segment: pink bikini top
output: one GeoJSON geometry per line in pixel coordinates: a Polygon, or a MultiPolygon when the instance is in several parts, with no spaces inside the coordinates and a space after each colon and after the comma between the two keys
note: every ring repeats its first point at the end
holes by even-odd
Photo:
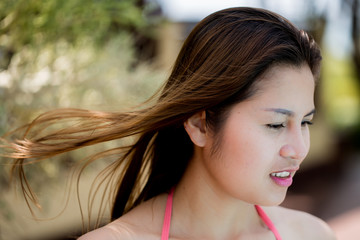
{"type": "MultiPolygon", "coordinates": [[[[174,189],[172,189],[169,194],[167,200],[163,225],[161,240],[168,240],[169,236],[170,227],[172,211],[172,207],[173,199],[174,189]]],[[[256,205],[255,206],[258,214],[263,221],[267,226],[273,233],[276,239],[277,240],[281,240],[281,238],[273,223],[260,206],[256,205]]]]}

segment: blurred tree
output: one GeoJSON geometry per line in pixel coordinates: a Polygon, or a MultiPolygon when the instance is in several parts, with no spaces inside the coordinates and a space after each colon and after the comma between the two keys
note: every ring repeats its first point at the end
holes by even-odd
{"type": "Polygon", "coordinates": [[[351,10],[351,33],[353,48],[353,59],[355,66],[355,70],[357,74],[357,78],[360,85],[360,20],[359,15],[360,9],[359,0],[346,0],[346,1],[349,6],[351,10]]]}
{"type": "MultiPolygon", "coordinates": [[[[0,136],[14,127],[30,121],[44,110],[62,107],[96,108],[98,110],[113,110],[145,100],[161,84],[163,73],[146,61],[153,56],[156,36],[154,30],[160,19],[157,6],[146,1],[139,0],[0,0],[0,136]],[[143,51],[151,45],[153,50],[143,51]]],[[[47,190],[56,184],[62,184],[69,172],[69,168],[77,161],[92,153],[87,149],[86,150],[62,156],[58,158],[32,165],[26,168],[26,175],[37,193],[46,185],[47,190]]],[[[16,216],[12,213],[11,208],[4,198],[0,197],[0,240],[5,231],[14,234],[3,238],[14,239],[15,234],[24,234],[9,227],[7,221],[17,222],[16,216]]],[[[9,184],[6,166],[0,166],[0,195],[4,196],[9,184]]],[[[110,146],[106,145],[93,148],[94,153],[110,146]]],[[[41,199],[43,203],[51,200],[51,195],[41,199]]],[[[109,143],[111,147],[118,143],[109,143]]]]}
{"type": "Polygon", "coordinates": [[[0,4],[0,15],[1,23],[0,34],[2,37],[7,36],[9,47],[15,49],[15,51],[28,44],[41,47],[49,43],[63,39],[70,43],[76,44],[77,42],[85,40],[91,40],[99,44],[103,43],[113,35],[121,31],[129,31],[135,29],[139,30],[147,25],[143,16],[142,9],[137,6],[135,1],[131,0],[105,0],[99,1],[77,0],[61,1],[45,0],[41,1],[33,0],[3,0],[0,4]]]}
{"type": "Polygon", "coordinates": [[[149,26],[153,21],[154,15],[149,14],[154,10],[153,5],[147,4],[142,0],[69,0],[65,1],[55,0],[2,0],[0,3],[0,66],[0,70],[6,68],[10,61],[2,58],[11,58],[14,52],[17,52],[25,46],[30,45],[33,47],[42,48],[57,41],[65,41],[70,44],[75,45],[79,43],[96,44],[100,47],[116,35],[120,33],[128,33],[136,37],[136,42],[139,46],[144,38],[151,38],[151,32],[149,26]]]}
{"type": "MultiPolygon", "coordinates": [[[[360,88],[360,15],[359,17],[360,11],[360,7],[359,0],[343,0],[343,11],[346,12],[350,19],[351,38],[352,46],[352,63],[354,67],[355,78],[357,83],[357,87],[360,88]]],[[[358,150],[360,146],[360,117],[358,115],[358,120],[357,125],[350,134],[348,141],[345,141],[345,145],[354,146],[358,150]]],[[[359,110],[357,110],[358,114],[360,115],[359,110]]],[[[360,99],[357,100],[360,102],[360,99]]]]}

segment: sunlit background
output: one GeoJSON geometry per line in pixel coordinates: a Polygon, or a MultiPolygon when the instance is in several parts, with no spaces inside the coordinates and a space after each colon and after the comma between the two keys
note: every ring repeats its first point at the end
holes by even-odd
{"type": "MultiPolygon", "coordinates": [[[[360,11],[359,0],[308,0],[300,1],[278,0],[147,0],[65,0],[0,0],[0,135],[31,120],[42,112],[61,107],[76,107],[97,110],[120,110],[146,100],[166,79],[183,41],[197,22],[214,11],[229,7],[246,6],[265,8],[277,12],[312,34],[321,46],[324,56],[321,80],[316,92],[317,114],[312,130],[312,148],[283,205],[311,213],[327,221],[333,228],[339,239],[360,239],[360,175],[360,11]]],[[[27,167],[26,173],[42,204],[42,210],[35,212],[40,219],[57,217],[44,221],[34,221],[17,189],[13,189],[9,182],[7,165],[0,166],[0,240],[67,239],[81,232],[81,218],[74,188],[71,188],[67,206],[63,212],[67,198],[66,192],[71,167],[79,160],[114,143],[80,151],[27,167]]],[[[91,165],[80,183],[80,195],[86,210],[87,195],[93,178],[107,162],[91,165]]]]}

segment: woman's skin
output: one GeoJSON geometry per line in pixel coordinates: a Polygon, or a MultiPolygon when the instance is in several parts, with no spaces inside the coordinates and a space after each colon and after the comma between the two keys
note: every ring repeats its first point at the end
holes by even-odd
{"type": "MultiPolygon", "coordinates": [[[[263,224],[253,205],[270,206],[264,209],[278,230],[283,239],[335,239],[331,231],[323,221],[308,214],[276,206],[284,200],[291,179],[308,153],[310,144],[308,124],[311,123],[314,111],[314,93],[315,85],[313,75],[307,65],[300,66],[276,65],[266,72],[259,83],[259,90],[249,99],[233,106],[220,131],[215,135],[206,124],[206,115],[204,111],[194,115],[183,124],[195,147],[194,154],[182,179],[175,189],[172,218],[169,239],[265,239],[275,239],[273,233],[263,224]],[[290,177],[283,179],[271,175],[280,172],[290,172],[290,177]]],[[[98,239],[160,239],[167,195],[163,194],[140,205],[117,220],[80,238],[81,240],[98,239]]]]}

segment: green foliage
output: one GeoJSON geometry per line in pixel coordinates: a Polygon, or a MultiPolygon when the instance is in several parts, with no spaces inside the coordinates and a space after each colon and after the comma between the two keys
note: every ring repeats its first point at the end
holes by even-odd
{"type": "Polygon", "coordinates": [[[327,118],[334,128],[340,131],[343,131],[347,129],[353,129],[360,121],[360,88],[357,79],[354,65],[349,58],[342,58],[344,59],[337,58],[326,52],[324,55],[322,80],[322,100],[327,118]]]}
{"type": "MultiPolygon", "coordinates": [[[[0,67],[0,135],[30,121],[39,114],[47,110],[65,107],[74,107],[98,110],[105,110],[115,111],[145,101],[159,87],[164,77],[163,72],[155,68],[149,63],[142,63],[136,60],[134,45],[134,35],[139,34],[146,35],[151,32],[150,21],[145,16],[144,10],[138,7],[133,0],[0,0],[0,59],[2,50],[12,50],[11,61],[5,69],[0,67]],[[138,63],[135,68],[134,62],[138,63]]],[[[35,191],[41,195],[44,189],[53,189],[64,183],[69,174],[69,169],[76,162],[93,153],[107,148],[116,146],[116,141],[107,144],[79,151],[26,167],[25,171],[35,191]]],[[[17,209],[4,199],[0,199],[0,236],[5,227],[2,223],[9,221],[15,222],[19,220],[18,216],[12,214],[11,209],[17,209]]],[[[9,182],[0,177],[0,195],[5,196],[9,182]]],[[[43,205],[50,205],[51,197],[44,193],[45,198],[41,198],[43,205]]],[[[8,176],[7,167],[0,166],[0,176],[8,176]]],[[[17,232],[9,228],[11,233],[17,232]]]]}
{"type": "MultiPolygon", "coordinates": [[[[103,99],[97,101],[97,106],[116,102],[105,98],[115,97],[119,100],[119,93],[123,88],[120,84],[129,84],[129,71],[135,61],[133,35],[140,34],[145,35],[149,33],[151,19],[146,18],[146,6],[142,9],[138,7],[139,1],[129,0],[13,0],[2,0],[0,4],[0,58],[6,55],[2,54],[10,51],[9,57],[12,63],[4,67],[6,71],[1,71],[4,60],[0,65],[0,101],[5,104],[0,104],[0,134],[5,132],[4,126],[17,125],[21,122],[27,122],[37,114],[39,109],[50,109],[54,107],[78,107],[92,105],[91,101],[78,99],[82,98],[95,97],[103,99]],[[110,91],[104,94],[105,88],[110,91]],[[117,94],[113,93],[117,89],[117,94]]],[[[140,65],[130,78],[145,67],[140,65]]],[[[132,93],[128,89],[125,93],[132,93]]],[[[126,97],[120,97],[122,101],[126,97]]]]}
{"type": "Polygon", "coordinates": [[[99,44],[102,44],[112,37],[120,32],[130,32],[135,30],[140,31],[147,26],[142,9],[136,6],[134,0],[40,0],[2,0],[0,3],[0,17],[1,21],[0,30],[0,35],[2,38],[6,37],[9,45],[16,51],[24,46],[29,44],[33,46],[41,47],[55,41],[64,40],[69,43],[74,44],[84,41],[93,41],[99,44]]]}
{"type": "MultiPolygon", "coordinates": [[[[133,65],[135,58],[132,36],[125,32],[116,34],[108,40],[100,48],[96,45],[85,42],[79,42],[75,45],[63,39],[57,39],[44,45],[40,48],[31,44],[24,46],[15,53],[7,70],[0,71],[0,123],[0,133],[4,133],[16,127],[29,122],[42,112],[56,108],[71,107],[84,108],[98,110],[118,110],[128,106],[136,104],[145,100],[158,88],[163,78],[162,72],[145,63],[139,65],[134,69],[133,65]]],[[[98,37],[92,35],[87,37],[91,41],[98,37]]]]}

